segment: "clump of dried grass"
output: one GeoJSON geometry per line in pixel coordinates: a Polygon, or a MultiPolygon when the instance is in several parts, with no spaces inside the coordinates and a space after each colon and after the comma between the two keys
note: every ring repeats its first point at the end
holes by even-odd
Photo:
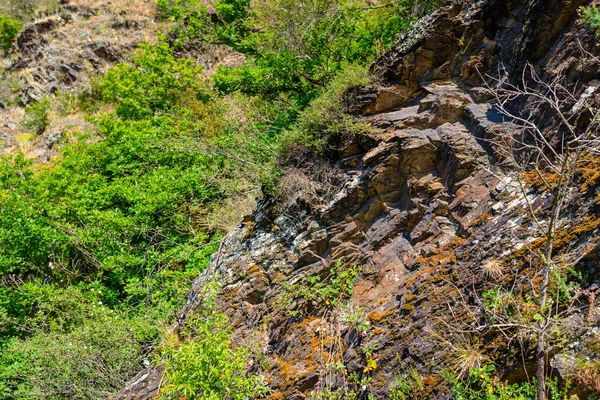
{"type": "Polygon", "coordinates": [[[226,234],[235,228],[245,216],[253,212],[256,207],[256,199],[252,192],[248,194],[228,198],[217,204],[206,216],[205,226],[209,231],[219,233],[226,234]]]}
{"type": "Polygon", "coordinates": [[[505,273],[505,267],[502,261],[494,258],[486,260],[481,264],[481,269],[486,278],[497,280],[501,279],[505,273]]]}
{"type": "Polygon", "coordinates": [[[470,370],[481,368],[485,363],[489,361],[489,357],[482,353],[480,344],[469,337],[461,334],[459,334],[451,341],[437,332],[427,328],[426,331],[446,345],[451,352],[453,358],[452,365],[452,369],[459,380],[461,380],[468,376],[470,370]]]}
{"type": "Polygon", "coordinates": [[[478,369],[482,367],[487,358],[484,354],[482,354],[478,346],[470,341],[464,341],[456,345],[453,345],[453,354],[456,360],[455,361],[454,368],[459,378],[462,378],[468,375],[469,371],[473,369],[478,369]]]}
{"type": "Polygon", "coordinates": [[[339,192],[341,185],[340,172],[337,167],[321,159],[315,159],[302,163],[297,163],[293,166],[286,168],[280,179],[276,192],[279,207],[281,211],[288,212],[307,208],[312,209],[320,205],[325,204],[331,200],[335,194],[339,192]]]}

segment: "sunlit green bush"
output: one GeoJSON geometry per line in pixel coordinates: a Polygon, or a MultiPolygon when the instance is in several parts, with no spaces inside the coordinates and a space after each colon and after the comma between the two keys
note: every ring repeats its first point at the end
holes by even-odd
{"type": "Polygon", "coordinates": [[[149,344],[155,343],[160,337],[161,332],[152,315],[130,317],[114,312],[97,303],[95,308],[85,321],[66,333],[58,332],[45,333],[38,332],[28,339],[14,339],[6,343],[0,354],[0,399],[12,399],[17,398],[25,400],[42,399],[104,399],[120,390],[128,380],[138,372],[149,359],[149,344]]]}
{"type": "Polygon", "coordinates": [[[159,363],[164,366],[164,383],[161,389],[161,398],[165,399],[234,400],[242,400],[262,397],[270,392],[262,377],[248,375],[246,369],[247,349],[232,342],[228,325],[228,318],[216,311],[214,300],[214,288],[209,286],[200,303],[200,309],[190,316],[180,335],[171,335],[169,341],[162,345],[159,354],[160,358],[159,363]]]}
{"type": "Polygon", "coordinates": [[[31,129],[38,134],[40,134],[44,132],[49,122],[49,117],[48,112],[51,106],[49,99],[45,97],[38,102],[32,103],[28,105],[25,109],[25,115],[22,123],[24,127],[31,129]]]}
{"type": "Polygon", "coordinates": [[[600,11],[597,6],[597,5],[593,4],[587,7],[582,7],[579,9],[579,13],[582,19],[583,23],[591,29],[600,30],[600,11]]]}
{"type": "Polygon", "coordinates": [[[5,52],[9,51],[12,47],[15,39],[20,32],[22,28],[21,23],[17,20],[13,19],[6,14],[2,14],[4,15],[0,15],[0,48],[5,52]]]}

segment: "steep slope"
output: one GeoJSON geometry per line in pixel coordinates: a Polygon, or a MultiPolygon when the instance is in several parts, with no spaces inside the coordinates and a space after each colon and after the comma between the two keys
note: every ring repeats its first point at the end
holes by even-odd
{"type": "MultiPolygon", "coordinates": [[[[140,44],[156,41],[157,34],[168,31],[171,23],[157,18],[154,0],[133,0],[98,2],[87,0],[64,0],[49,12],[24,25],[23,30],[17,38],[14,49],[0,58],[0,71],[3,81],[0,85],[0,155],[13,154],[21,149],[28,157],[44,162],[56,155],[61,142],[81,132],[90,132],[94,130],[94,125],[85,120],[85,113],[91,111],[78,108],[79,97],[92,101],[101,96],[97,86],[103,75],[118,63],[129,60],[140,44]],[[22,124],[26,106],[39,102],[48,97],[52,106],[45,131],[36,135],[22,124]]],[[[208,74],[213,73],[218,64],[237,65],[239,56],[225,46],[206,46],[210,51],[195,51],[187,55],[195,58],[208,74]]]]}
{"type": "Polygon", "coordinates": [[[53,148],[61,138],[74,131],[90,130],[92,126],[84,120],[83,113],[70,113],[69,102],[73,102],[77,93],[90,92],[92,79],[105,73],[108,69],[129,56],[140,43],[153,40],[162,25],[154,20],[154,5],[148,1],[123,2],[61,1],[60,7],[49,15],[41,16],[25,26],[17,38],[14,51],[2,58],[3,76],[4,81],[0,88],[0,138],[2,142],[1,155],[10,154],[21,149],[30,156],[45,161],[56,153],[53,148]],[[54,114],[44,135],[30,138],[23,135],[31,131],[22,125],[25,106],[39,101],[46,97],[61,97],[56,103],[64,109],[54,114]]]}
{"type": "MultiPolygon", "coordinates": [[[[525,200],[489,140],[515,127],[497,111],[483,87],[483,77],[507,70],[510,77],[518,77],[529,62],[543,79],[551,79],[562,73],[579,96],[589,87],[593,97],[600,77],[600,65],[580,51],[578,43],[594,55],[599,54],[593,33],[576,22],[577,9],[587,1],[533,0],[502,1],[484,0],[455,3],[423,20],[371,68],[379,78],[377,86],[349,92],[347,102],[355,114],[376,128],[373,136],[344,138],[334,161],[343,174],[343,187],[330,203],[320,205],[298,204],[298,210],[288,213],[268,198],[227,237],[205,273],[199,277],[179,318],[181,327],[190,313],[202,306],[199,294],[207,283],[216,279],[222,287],[218,300],[221,310],[230,317],[236,340],[254,349],[256,363],[252,368],[265,374],[273,390],[272,399],[306,399],[311,391],[348,385],[348,376],[356,372],[359,398],[387,398],[395,377],[413,367],[420,375],[428,398],[449,398],[449,388],[441,376],[446,368],[456,366],[470,339],[460,329],[467,318],[468,287],[480,291],[494,285],[494,279],[484,274],[482,266],[507,261],[510,274],[529,274],[522,248],[536,239],[524,211],[527,201],[538,204],[543,215],[549,196],[532,188],[525,200]],[[334,307],[353,282],[352,275],[339,273],[361,267],[349,295],[348,307],[334,307]],[[330,282],[327,293],[319,292],[319,282],[330,282]]],[[[599,215],[594,190],[574,196],[570,224],[576,233],[565,237],[563,245],[583,249],[578,268],[586,272],[588,286],[600,277],[594,260],[598,254],[599,215]]],[[[522,346],[495,335],[480,337],[482,350],[516,380],[530,358],[522,346]]],[[[142,372],[117,399],[149,399],[159,387],[160,369],[142,372]]],[[[579,322],[574,318],[572,337],[581,337],[571,352],[596,357],[584,345],[599,339],[596,331],[576,331],[579,322]]],[[[557,356],[550,361],[559,373],[564,371],[565,360],[557,356]]],[[[597,318],[598,312],[591,309],[587,314],[597,318]]],[[[545,125],[552,131],[551,119],[545,125]]]]}

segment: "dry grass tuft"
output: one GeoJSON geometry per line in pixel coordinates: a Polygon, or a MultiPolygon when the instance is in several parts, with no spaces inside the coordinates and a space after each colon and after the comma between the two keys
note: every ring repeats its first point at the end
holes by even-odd
{"type": "Polygon", "coordinates": [[[489,361],[489,357],[488,357],[482,353],[479,343],[472,341],[470,337],[466,337],[462,334],[459,334],[450,340],[433,330],[426,328],[425,331],[448,346],[453,358],[451,364],[456,377],[461,380],[468,376],[469,372],[473,369],[480,368],[487,362],[489,361]]]}
{"type": "Polygon", "coordinates": [[[464,342],[452,346],[454,355],[456,359],[454,366],[458,378],[461,379],[466,376],[467,376],[470,370],[480,368],[482,367],[487,358],[484,354],[482,354],[478,345],[474,344],[470,341],[462,341],[464,342]]]}
{"type": "Polygon", "coordinates": [[[256,200],[253,192],[248,194],[229,198],[217,204],[206,217],[206,221],[205,225],[208,230],[213,232],[226,234],[232,230],[238,225],[245,215],[247,215],[254,211],[256,207],[256,200]]]}
{"type": "Polygon", "coordinates": [[[505,273],[505,267],[502,261],[493,258],[491,259],[485,260],[481,266],[482,272],[484,273],[485,277],[490,279],[497,280],[501,279],[505,273]]]}
{"type": "Polygon", "coordinates": [[[313,158],[304,162],[295,163],[295,165],[287,168],[284,172],[279,182],[277,189],[277,197],[280,209],[283,211],[289,211],[301,209],[308,207],[313,208],[326,203],[330,201],[333,197],[341,188],[340,172],[337,167],[322,160],[313,158]]]}
{"type": "Polygon", "coordinates": [[[26,155],[30,152],[33,146],[34,135],[30,133],[24,133],[18,136],[17,136],[16,140],[20,151],[26,155]]]}

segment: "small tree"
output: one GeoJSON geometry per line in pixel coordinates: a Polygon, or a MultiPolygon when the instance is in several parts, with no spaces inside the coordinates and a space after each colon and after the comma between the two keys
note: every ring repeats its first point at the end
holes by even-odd
{"type": "MultiPolygon", "coordinates": [[[[463,302],[475,322],[480,320],[481,311],[488,317],[472,331],[480,333],[489,329],[498,331],[509,340],[521,340],[525,337],[532,339],[536,344],[535,357],[538,400],[547,400],[546,369],[547,356],[559,344],[561,328],[565,317],[581,310],[584,304],[578,300],[586,293],[577,286],[570,283],[564,271],[570,271],[585,254],[585,249],[580,249],[568,254],[562,251],[563,244],[558,245],[557,239],[566,237],[565,217],[575,196],[583,191],[578,172],[582,165],[600,153],[600,111],[591,99],[596,87],[589,87],[578,96],[563,84],[564,77],[559,75],[549,83],[541,79],[532,66],[527,64],[518,84],[511,84],[507,76],[491,78],[487,88],[494,99],[496,109],[512,123],[514,128],[497,133],[490,141],[495,153],[511,171],[510,177],[516,177],[518,191],[525,203],[527,216],[531,219],[536,240],[524,248],[533,257],[534,277],[515,276],[515,281],[510,289],[504,290],[499,286],[476,297],[476,304],[472,305],[464,298],[463,302]],[[551,203],[546,212],[537,208],[530,199],[527,181],[533,180],[548,194],[551,203]],[[533,288],[533,293],[517,294],[516,286],[533,288]]],[[[498,260],[488,260],[482,267],[483,272],[492,279],[498,280],[503,275],[498,260]]]]}

